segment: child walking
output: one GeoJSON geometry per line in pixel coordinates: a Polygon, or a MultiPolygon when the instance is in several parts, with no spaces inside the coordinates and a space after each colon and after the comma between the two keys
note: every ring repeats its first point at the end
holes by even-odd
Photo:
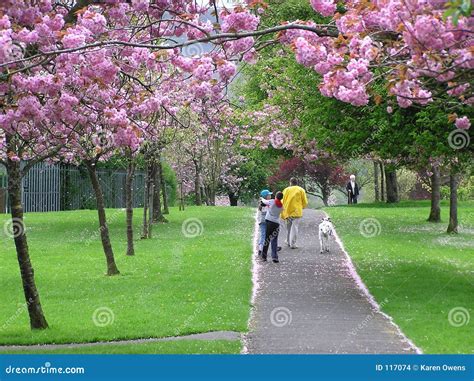
{"type": "MultiPolygon", "coordinates": [[[[258,255],[261,256],[265,240],[266,230],[266,216],[269,206],[265,204],[261,199],[258,208],[258,216],[259,232],[258,251],[258,255]]],[[[263,189],[260,194],[261,198],[265,200],[270,200],[273,193],[266,189],[263,189]]]]}
{"type": "Polygon", "coordinates": [[[267,257],[268,249],[271,242],[272,249],[271,254],[273,263],[279,263],[278,254],[277,255],[278,247],[278,237],[280,226],[279,219],[280,221],[280,214],[283,210],[283,205],[281,200],[283,199],[283,192],[277,192],[274,200],[267,200],[263,199],[261,200],[263,204],[268,205],[268,208],[265,219],[266,227],[265,239],[263,248],[262,253],[262,260],[267,262],[267,257]]]}

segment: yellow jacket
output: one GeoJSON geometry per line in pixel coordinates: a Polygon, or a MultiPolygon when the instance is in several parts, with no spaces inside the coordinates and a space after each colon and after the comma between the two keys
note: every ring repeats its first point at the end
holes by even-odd
{"type": "Polygon", "coordinates": [[[304,189],[298,186],[290,186],[283,190],[283,205],[284,209],[281,215],[281,219],[286,219],[290,217],[302,217],[303,210],[308,204],[306,193],[304,189]]]}

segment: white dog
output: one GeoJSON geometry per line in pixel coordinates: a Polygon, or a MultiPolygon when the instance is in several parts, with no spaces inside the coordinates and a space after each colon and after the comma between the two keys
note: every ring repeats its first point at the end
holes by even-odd
{"type": "Polygon", "coordinates": [[[323,253],[324,251],[329,252],[329,237],[333,235],[334,228],[329,217],[325,217],[319,225],[319,238],[321,250],[320,253],[323,253]]]}

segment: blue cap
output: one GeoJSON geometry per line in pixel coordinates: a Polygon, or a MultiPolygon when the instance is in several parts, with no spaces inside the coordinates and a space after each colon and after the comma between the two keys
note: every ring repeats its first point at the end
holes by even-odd
{"type": "Polygon", "coordinates": [[[272,194],[272,192],[268,191],[270,190],[265,189],[263,190],[262,190],[260,194],[263,198],[267,197],[267,196],[272,194]]]}

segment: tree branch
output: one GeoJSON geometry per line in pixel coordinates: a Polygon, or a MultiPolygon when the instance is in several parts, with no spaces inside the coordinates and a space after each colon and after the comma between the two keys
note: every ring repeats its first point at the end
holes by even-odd
{"type": "Polygon", "coordinates": [[[41,53],[28,57],[7,62],[0,64],[0,68],[33,60],[38,58],[58,55],[68,53],[72,53],[93,48],[117,46],[144,48],[152,50],[172,50],[176,48],[181,48],[199,43],[204,43],[218,40],[218,43],[235,40],[247,37],[255,37],[287,30],[294,29],[304,30],[313,32],[319,36],[337,37],[339,33],[333,26],[328,25],[316,27],[294,23],[291,23],[260,30],[238,33],[222,33],[170,45],[144,44],[140,43],[116,40],[111,40],[101,41],[73,48],[61,49],[41,53]]]}

